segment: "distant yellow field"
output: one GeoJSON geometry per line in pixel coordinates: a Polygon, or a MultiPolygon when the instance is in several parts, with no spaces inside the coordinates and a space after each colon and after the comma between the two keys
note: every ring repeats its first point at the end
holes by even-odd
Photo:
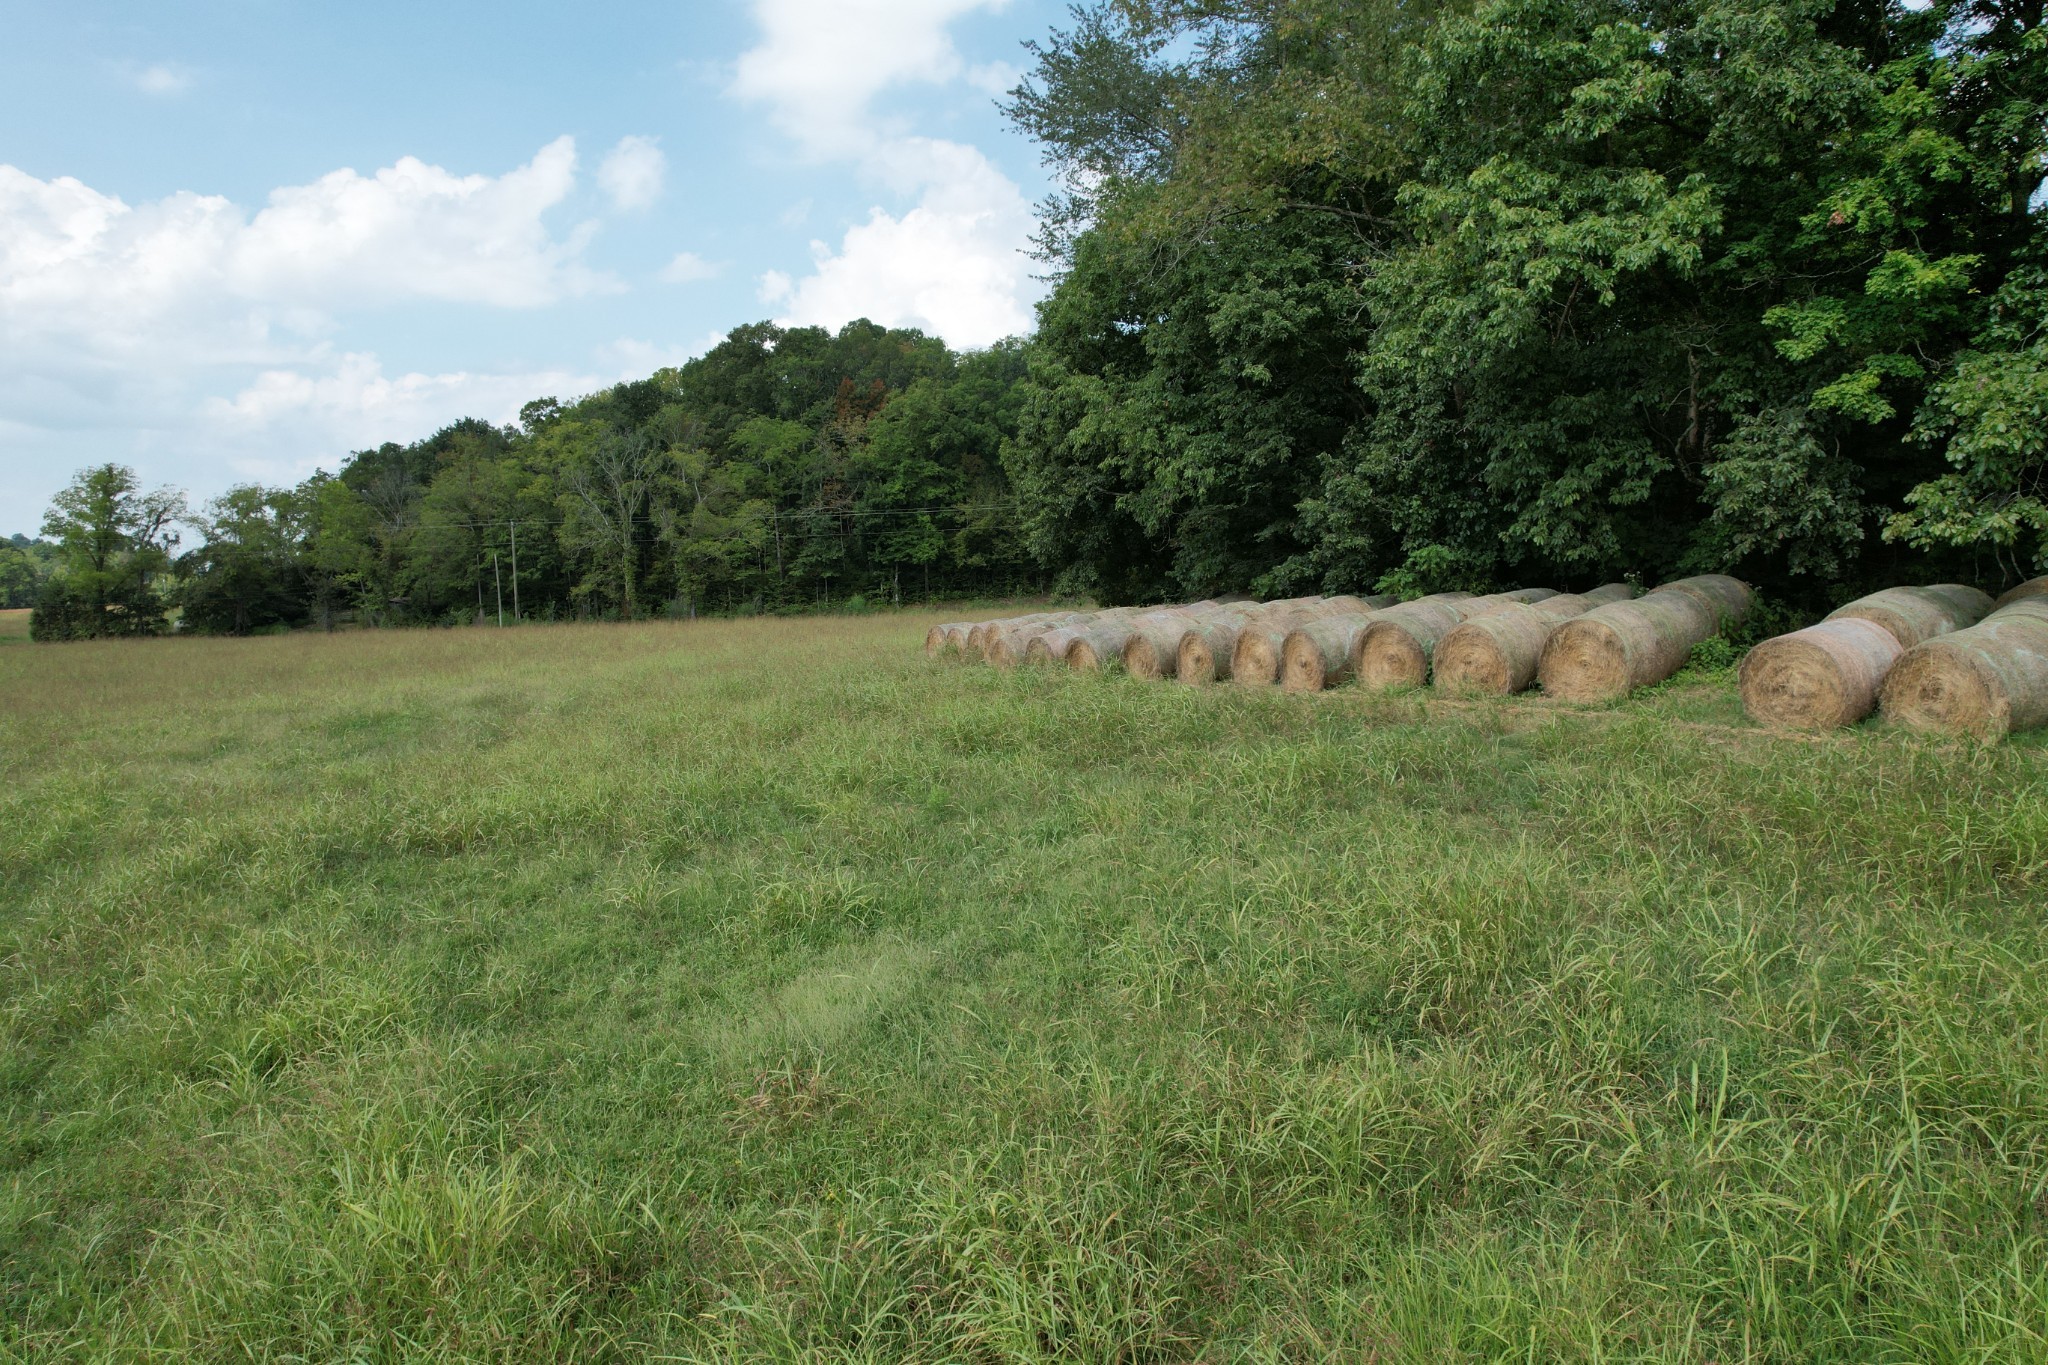
{"type": "Polygon", "coordinates": [[[0,644],[20,642],[28,640],[30,611],[26,609],[0,610],[0,644]]]}

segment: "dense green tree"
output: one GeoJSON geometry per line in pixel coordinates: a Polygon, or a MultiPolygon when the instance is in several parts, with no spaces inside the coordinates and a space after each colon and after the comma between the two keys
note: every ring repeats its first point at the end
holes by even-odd
{"type": "Polygon", "coordinates": [[[32,637],[43,640],[149,635],[165,629],[168,609],[156,581],[168,571],[185,511],[183,495],[167,488],[143,493],[132,469],[111,463],[82,470],[54,499],[42,532],[56,544],[56,569],[43,583],[31,624],[32,637]]]}
{"type": "Polygon", "coordinates": [[[1440,10],[1339,0],[1121,0],[1087,9],[1048,44],[1011,110],[1066,176],[1047,243],[1060,276],[1033,349],[1030,408],[1013,463],[1036,551],[1115,595],[1239,586],[1446,587],[1726,568],[1821,598],[1874,579],[1956,572],[1969,551],[2009,577],[2041,556],[2039,331],[2045,65],[2039,4],[1945,3],[1914,11],[1865,0],[1505,0],[1440,10]],[[1271,363],[1224,349],[1176,369],[1177,338],[1219,332],[1280,280],[1297,291],[1266,311],[1297,336],[1271,363]],[[1350,376],[1348,405],[1312,404],[1235,427],[1207,416],[1244,410],[1247,374],[1277,393],[1339,367],[1350,376]],[[1260,429],[1276,436],[1271,460],[1251,460],[1260,429]]]}
{"type": "Polygon", "coordinates": [[[46,542],[17,534],[0,543],[0,609],[17,609],[33,607],[42,582],[50,572],[54,551],[46,542]]]}
{"type": "Polygon", "coordinates": [[[241,635],[261,628],[302,622],[308,614],[310,597],[305,546],[309,520],[307,499],[296,492],[242,484],[211,502],[194,523],[205,539],[179,561],[179,569],[184,578],[182,623],[202,632],[241,635]]]}

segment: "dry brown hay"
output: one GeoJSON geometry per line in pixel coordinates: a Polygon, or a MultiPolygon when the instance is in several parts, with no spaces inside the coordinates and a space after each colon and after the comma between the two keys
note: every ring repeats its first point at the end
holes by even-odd
{"type": "Polygon", "coordinates": [[[2048,596],[2048,576],[2042,576],[2024,582],[2006,591],[1997,598],[1993,605],[1993,611],[2000,610],[2016,602],[2033,597],[2048,596]]]}
{"type": "Polygon", "coordinates": [[[1469,594],[1440,595],[1404,603],[1376,614],[1352,643],[1351,672],[1365,688],[1380,689],[1421,685],[1428,677],[1429,659],[1436,643],[1460,623],[1462,606],[1475,599],[1469,594]]]}
{"type": "Polygon", "coordinates": [[[999,666],[1007,666],[1021,660],[1024,646],[1030,635],[1087,618],[1088,613],[1067,610],[1042,613],[981,623],[968,632],[965,652],[969,658],[978,658],[999,666]]]}
{"type": "Polygon", "coordinates": [[[927,633],[925,641],[925,652],[928,657],[936,658],[944,654],[957,654],[964,646],[966,633],[971,629],[972,623],[946,623],[933,626],[927,633]]]}
{"type": "Polygon", "coordinates": [[[1279,680],[1283,690],[1294,692],[1315,692],[1336,686],[1350,678],[1355,642],[1375,613],[1364,611],[1307,621],[1288,632],[1283,639],[1279,680]]]}
{"type": "Polygon", "coordinates": [[[1548,639],[1539,662],[1538,676],[1546,693],[1564,700],[1584,702],[1617,699],[1635,688],[1664,680],[1682,667],[1693,646],[1714,634],[1720,625],[1714,609],[1702,594],[1661,589],[1635,601],[1609,603],[1561,624],[1548,639]]]}
{"type": "Polygon", "coordinates": [[[1754,599],[1752,590],[1739,580],[1725,575],[1708,574],[1689,577],[1661,585],[1654,591],[1684,593],[1693,596],[1705,606],[1714,618],[1716,632],[1737,625],[1746,617],[1754,599]]]}
{"type": "Polygon", "coordinates": [[[1594,607],[1606,605],[1616,602],[1633,600],[1637,594],[1633,585],[1623,582],[1605,584],[1580,595],[1592,602],[1594,607]]]}
{"type": "Polygon", "coordinates": [[[1525,690],[1534,682],[1544,646],[1562,622],[1592,609],[1586,597],[1577,595],[1555,595],[1535,604],[1512,604],[1461,623],[1437,642],[1431,661],[1435,684],[1439,689],[1483,695],[1510,695],[1525,690]]]}
{"type": "Polygon", "coordinates": [[[1175,649],[1176,660],[1174,674],[1178,681],[1191,685],[1202,685],[1218,681],[1228,670],[1238,637],[1244,626],[1256,617],[1257,612],[1236,609],[1197,620],[1182,632],[1175,649]]]}
{"type": "Polygon", "coordinates": [[[1892,634],[1902,648],[1908,649],[1934,637],[1973,625],[1992,611],[1992,598],[1975,588],[1954,584],[1944,584],[1921,587],[1897,587],[1866,595],[1832,612],[1825,620],[1856,618],[1872,621],[1892,634]]]}
{"type": "Polygon", "coordinates": [[[1876,709],[1880,686],[1905,649],[1893,632],[1874,619],[1854,616],[1829,619],[1817,625],[1768,640],[1753,648],[1742,662],[1738,680],[1744,707],[1752,719],[1777,729],[1827,730],[1857,723],[1876,709]]]}
{"type": "Polygon", "coordinates": [[[2019,597],[1972,627],[1935,637],[1905,652],[1884,682],[1879,699],[1886,718],[1912,728],[1996,740],[2011,732],[2048,725],[2048,594],[2019,597]]]}
{"type": "Polygon", "coordinates": [[[1176,676],[1181,643],[1185,636],[1205,621],[1222,620],[1240,613],[1220,602],[1192,604],[1188,609],[1150,614],[1133,622],[1132,633],[1123,646],[1123,660],[1126,673],[1139,679],[1156,680],[1176,676]]]}
{"type": "Polygon", "coordinates": [[[1243,625],[1236,637],[1229,664],[1232,681],[1244,686],[1268,686],[1277,682],[1284,643],[1288,633],[1298,625],[1317,618],[1311,611],[1264,613],[1243,625]]]}

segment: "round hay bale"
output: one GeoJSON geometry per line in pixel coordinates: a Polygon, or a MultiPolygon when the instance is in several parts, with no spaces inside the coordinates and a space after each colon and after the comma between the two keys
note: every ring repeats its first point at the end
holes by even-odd
{"type": "Polygon", "coordinates": [[[1532,587],[1513,590],[1499,595],[1521,604],[1534,604],[1560,595],[1558,590],[1540,587],[1532,587]]]}
{"type": "MultiPolygon", "coordinates": [[[[1028,636],[1031,632],[1048,630],[1061,625],[1088,619],[1089,613],[1062,611],[981,623],[976,629],[980,631],[978,641],[973,631],[969,633],[967,651],[969,657],[980,657],[991,663],[1002,663],[998,658],[998,641],[1011,636],[1028,636]]],[[[1006,651],[1014,662],[1021,659],[1024,641],[1019,638],[1014,649],[1006,651]]]]}
{"type": "Polygon", "coordinates": [[[1746,712],[1760,723],[1782,729],[1826,730],[1854,724],[1876,709],[1880,686],[1905,649],[1896,636],[1881,623],[1865,617],[1842,617],[1764,641],[1749,652],[1741,664],[1738,683],[1746,712]]]}
{"type": "Polygon", "coordinates": [[[1561,594],[1530,605],[1531,609],[1548,618],[1554,623],[1574,618],[1605,603],[1594,600],[1591,595],[1579,594],[1561,594]]]}
{"type": "Polygon", "coordinates": [[[1327,617],[1303,623],[1288,632],[1281,646],[1280,684],[1284,690],[1292,692],[1315,692],[1339,685],[1350,678],[1354,644],[1372,618],[1372,613],[1364,612],[1327,617]]]}
{"type": "Polygon", "coordinates": [[[1422,685],[1428,677],[1430,657],[1437,642],[1460,623],[1460,608],[1471,599],[1469,593],[1456,601],[1442,601],[1442,596],[1408,602],[1376,614],[1356,637],[1352,647],[1351,671],[1363,687],[1379,689],[1422,685]]]}
{"type": "Polygon", "coordinates": [[[1017,632],[1006,638],[1014,642],[1015,662],[1036,665],[1064,664],[1066,647],[1079,632],[1094,623],[1091,619],[1052,628],[1017,632]]]}
{"type": "Polygon", "coordinates": [[[925,640],[925,652],[927,656],[935,658],[948,653],[957,654],[964,642],[965,635],[972,623],[946,623],[933,626],[927,633],[925,640]]]}
{"type": "Polygon", "coordinates": [[[1889,631],[1903,648],[1911,648],[1927,640],[1974,624],[1991,611],[1992,603],[1989,595],[1962,585],[1946,584],[1926,587],[1902,587],[1886,589],[1855,600],[1829,614],[1827,621],[1855,618],[1871,621],[1889,631]]]}
{"type": "Polygon", "coordinates": [[[1747,585],[1730,576],[1709,574],[1690,577],[1660,585],[1655,592],[1678,592],[1693,595],[1710,611],[1715,622],[1713,634],[1741,623],[1753,603],[1753,593],[1747,585]]]}
{"type": "Polygon", "coordinates": [[[1245,686],[1269,686],[1277,682],[1282,654],[1287,634],[1298,625],[1315,617],[1302,612],[1265,613],[1245,623],[1237,633],[1229,664],[1232,681],[1245,686]]]}
{"type": "Polygon", "coordinates": [[[1635,601],[1610,603],[1560,625],[1545,644],[1537,674],[1546,693],[1569,701],[1600,701],[1622,697],[1635,688],[1664,680],[1681,668],[1694,645],[1716,633],[1718,623],[1713,609],[1699,593],[1659,590],[1635,601]]]}
{"type": "Polygon", "coordinates": [[[2004,592],[1994,601],[1993,611],[2000,610],[2019,601],[2032,597],[2048,596],[2048,576],[2042,576],[2024,582],[2004,592]]]}
{"type": "Polygon", "coordinates": [[[1199,622],[1224,615],[1228,610],[1219,603],[1199,604],[1186,609],[1149,615],[1134,622],[1132,633],[1123,646],[1123,660],[1126,673],[1137,678],[1155,680],[1176,676],[1181,641],[1199,622]]]}
{"type": "Polygon", "coordinates": [[[1062,658],[1068,668],[1076,671],[1099,672],[1108,659],[1121,659],[1123,647],[1131,636],[1133,630],[1127,621],[1098,623],[1079,629],[1066,644],[1062,658]]]}
{"type": "Polygon", "coordinates": [[[1326,599],[1322,606],[1339,613],[1352,614],[1361,614],[1378,610],[1396,604],[1397,599],[1389,595],[1342,595],[1326,599]]]}
{"type": "Polygon", "coordinates": [[[1191,685],[1202,685],[1215,682],[1227,673],[1238,636],[1246,623],[1256,617],[1254,612],[1234,610],[1198,619],[1190,624],[1182,633],[1175,649],[1176,659],[1174,675],[1179,681],[1191,685]]]}
{"type": "Polygon", "coordinates": [[[1603,585],[1580,594],[1590,600],[1596,607],[1618,602],[1634,600],[1638,594],[1634,586],[1625,582],[1617,582],[1603,585]]]}
{"type": "Polygon", "coordinates": [[[1911,728],[1995,740],[2015,731],[2048,725],[2048,594],[2019,597],[1973,626],[1931,639],[1905,652],[1884,682],[1879,701],[1886,718],[1911,728]]]}
{"type": "Polygon", "coordinates": [[[1562,622],[1590,609],[1582,596],[1558,595],[1543,599],[1540,604],[1512,604],[1461,623],[1437,642],[1432,659],[1434,682],[1440,689],[1483,695],[1511,695],[1527,688],[1534,682],[1545,643],[1562,622]]]}

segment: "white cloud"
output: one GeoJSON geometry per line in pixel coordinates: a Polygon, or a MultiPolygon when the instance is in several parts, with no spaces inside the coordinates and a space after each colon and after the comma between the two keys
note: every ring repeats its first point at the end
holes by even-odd
{"type": "Polygon", "coordinates": [[[812,242],[812,273],[800,280],[773,269],[759,276],[761,299],[784,310],[782,322],[836,326],[861,315],[889,325],[917,325],[961,346],[980,345],[1030,329],[1036,288],[1025,253],[1034,220],[1022,191],[976,148],[915,135],[875,115],[870,106],[882,91],[897,84],[966,82],[984,90],[1013,86],[1018,73],[1001,61],[969,67],[947,30],[954,21],[975,10],[1002,8],[1007,0],[754,0],[762,40],[739,59],[733,94],[769,105],[771,121],[814,159],[854,159],[869,177],[914,203],[906,209],[873,208],[866,222],[848,228],[838,246],[812,242]]]}
{"type": "Polygon", "coordinates": [[[713,331],[694,345],[658,344],[631,338],[621,338],[600,349],[599,361],[616,367],[618,380],[641,380],[662,368],[677,367],[704,354],[725,339],[725,331],[713,331]]]}
{"type": "Polygon", "coordinates": [[[338,353],[332,342],[345,316],[378,306],[436,302],[525,309],[621,287],[583,261],[592,224],[556,233],[548,221],[576,185],[575,144],[563,137],[505,175],[459,175],[408,157],[366,176],[347,169],[273,192],[254,214],[220,197],[187,192],[133,205],[67,176],[46,180],[0,164],[0,462],[0,468],[119,457],[204,494],[218,489],[221,469],[283,477],[372,441],[416,435],[466,412],[507,421],[524,400],[551,389],[586,391],[604,380],[565,372],[385,375],[373,354],[338,353]]]}
{"type": "Polygon", "coordinates": [[[47,182],[0,164],[0,354],[31,343],[73,345],[101,355],[128,352],[151,336],[174,331],[182,348],[260,343],[281,323],[303,331],[325,308],[423,299],[527,308],[618,286],[580,260],[594,226],[586,224],[557,241],[544,219],[574,185],[574,142],[566,136],[542,148],[530,162],[500,177],[460,176],[408,157],[367,177],[343,168],[307,185],[277,189],[253,218],[224,198],[184,192],[134,207],[65,176],[47,182]]]}
{"type": "Polygon", "coordinates": [[[326,459],[331,466],[335,442],[343,449],[369,446],[403,433],[422,435],[462,416],[478,416],[498,423],[514,420],[521,405],[542,394],[572,395],[592,391],[606,384],[604,377],[560,369],[515,373],[411,373],[387,377],[377,356],[370,353],[345,353],[323,367],[265,370],[233,397],[208,399],[203,412],[226,434],[311,439],[327,446],[326,459]]]}
{"type": "Polygon", "coordinates": [[[1004,8],[1008,0],[755,0],[754,13],[763,34],[762,41],[739,58],[733,89],[742,98],[768,103],[776,126],[813,153],[828,154],[868,140],[867,103],[884,88],[903,82],[947,83],[960,77],[966,65],[946,29],[953,21],[975,10],[1004,8]]]}
{"type": "Polygon", "coordinates": [[[695,253],[686,251],[677,254],[659,273],[659,278],[664,282],[674,284],[689,284],[717,278],[724,273],[724,265],[707,261],[695,253]]]}
{"type": "Polygon", "coordinates": [[[192,86],[192,75],[182,68],[164,64],[155,64],[133,71],[132,82],[138,91],[155,96],[173,96],[184,92],[192,86]]]}
{"type": "Polygon", "coordinates": [[[634,211],[650,207],[660,197],[666,173],[666,157],[654,139],[638,136],[626,136],[618,143],[600,164],[596,178],[599,186],[610,198],[615,208],[621,211],[634,211]]]}
{"type": "Polygon", "coordinates": [[[875,207],[866,222],[848,229],[836,250],[821,242],[813,242],[814,272],[799,282],[775,270],[761,277],[763,299],[783,309],[786,323],[836,326],[861,315],[889,326],[918,326],[958,346],[981,346],[1031,329],[1029,263],[1018,248],[1031,232],[1031,208],[1020,191],[975,149],[960,144],[918,139],[898,143],[895,175],[921,174],[926,186],[916,206],[898,216],[875,207]]]}

